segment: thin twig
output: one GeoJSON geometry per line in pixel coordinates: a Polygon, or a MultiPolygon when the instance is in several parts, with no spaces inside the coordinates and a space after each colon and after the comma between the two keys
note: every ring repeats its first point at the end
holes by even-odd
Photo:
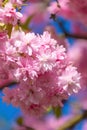
{"type": "Polygon", "coordinates": [[[64,124],[56,130],[64,130],[71,129],[76,125],[82,120],[86,118],[87,118],[87,111],[85,111],[81,114],[76,115],[70,119],[66,122],[64,123],[66,124],[64,124]]]}

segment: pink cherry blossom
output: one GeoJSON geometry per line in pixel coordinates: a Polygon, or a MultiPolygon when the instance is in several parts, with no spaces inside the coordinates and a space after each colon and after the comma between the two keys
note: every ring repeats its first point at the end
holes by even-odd
{"type": "Polygon", "coordinates": [[[55,1],[56,2],[51,2],[50,6],[48,8],[48,12],[49,10],[50,14],[57,14],[59,11],[59,7],[57,6],[59,6],[57,2],[55,1]]]}
{"type": "Polygon", "coordinates": [[[1,22],[5,22],[3,23],[8,24],[16,25],[18,20],[21,20],[19,19],[23,16],[22,15],[20,12],[16,12],[16,10],[14,7],[13,8],[11,3],[7,3],[4,8],[0,8],[0,12],[1,22]]]}
{"type": "Polygon", "coordinates": [[[77,73],[76,68],[77,67],[72,67],[71,65],[67,67],[63,73],[62,76],[59,77],[59,81],[60,79],[59,84],[61,87],[62,85],[64,90],[68,90],[68,94],[71,94],[72,92],[77,93],[80,88],[79,82],[80,74],[77,73]],[[77,87],[76,88],[76,86],[77,86],[77,87]]]}

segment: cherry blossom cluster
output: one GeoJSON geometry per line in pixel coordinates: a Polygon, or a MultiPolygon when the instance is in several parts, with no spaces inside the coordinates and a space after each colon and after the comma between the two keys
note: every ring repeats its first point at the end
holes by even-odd
{"type": "Polygon", "coordinates": [[[6,24],[16,25],[19,19],[20,20],[22,18],[22,14],[21,13],[16,11],[17,10],[13,7],[12,3],[8,2],[10,3],[7,3],[4,7],[0,7],[0,22],[6,24]]]}
{"type": "Polygon", "coordinates": [[[3,91],[5,95],[2,99],[8,103],[12,103],[14,106],[18,106],[26,113],[36,114],[41,114],[46,111],[46,109],[50,106],[55,106],[53,107],[59,106],[57,105],[62,106],[62,101],[68,98],[69,95],[73,93],[77,93],[80,88],[80,75],[77,71],[77,68],[73,66],[73,64],[69,60],[66,51],[66,49],[55,40],[51,37],[50,33],[46,32],[45,32],[41,35],[37,34],[36,36],[34,33],[25,33],[21,30],[17,31],[13,30],[12,33],[11,38],[7,37],[6,33],[1,33],[1,38],[3,37],[2,41],[2,45],[0,48],[0,60],[2,64],[0,73],[4,73],[2,77],[0,78],[4,79],[8,78],[12,76],[13,79],[19,83],[15,87],[11,89],[7,87],[3,91]]]}
{"type": "MultiPolygon", "coordinates": [[[[10,0],[3,4],[1,0],[0,7],[0,64],[0,80],[1,80],[0,84],[3,86],[2,84],[12,80],[16,82],[16,86],[12,88],[7,87],[3,89],[4,97],[2,99],[8,103],[12,103],[15,106],[19,107],[26,113],[28,113],[38,115],[43,114],[47,109],[49,107],[63,106],[63,100],[65,100],[73,93],[77,93],[78,91],[81,87],[80,83],[81,79],[80,73],[78,73],[77,69],[73,64],[70,58],[67,54],[65,47],[67,47],[65,42],[63,41],[65,40],[60,40],[54,32],[54,29],[49,27],[41,35],[33,33],[34,32],[24,32],[22,26],[18,24],[18,21],[21,21],[22,15],[19,11],[17,11],[16,7],[18,8],[22,6],[24,1],[16,0],[10,0]],[[54,33],[51,35],[52,31],[54,33]],[[55,39],[53,38],[51,37],[55,37],[55,39]]],[[[49,2],[50,1],[47,1],[47,5],[45,5],[45,1],[39,4],[42,6],[44,2],[45,7],[46,9],[49,2]]],[[[39,1],[32,1],[37,3],[39,1]]],[[[43,9],[41,8],[43,12],[44,12],[44,7],[43,9]]]]}

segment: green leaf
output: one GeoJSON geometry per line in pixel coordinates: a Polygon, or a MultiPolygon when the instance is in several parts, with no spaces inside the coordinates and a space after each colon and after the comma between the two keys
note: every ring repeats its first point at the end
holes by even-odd
{"type": "Polygon", "coordinates": [[[20,116],[17,120],[17,124],[21,126],[23,125],[23,118],[21,117],[20,116]]]}
{"type": "Polygon", "coordinates": [[[30,15],[32,16],[29,16],[24,24],[21,24],[21,28],[24,30],[28,30],[29,27],[28,27],[34,15],[30,15]]]}
{"type": "Polygon", "coordinates": [[[10,38],[12,30],[13,26],[14,25],[8,24],[7,23],[6,28],[8,32],[8,35],[10,38]]]}
{"type": "Polygon", "coordinates": [[[53,107],[53,111],[56,117],[60,117],[61,115],[61,107],[57,106],[58,107],[53,107]]]}
{"type": "Polygon", "coordinates": [[[3,0],[2,6],[5,6],[8,1],[9,3],[9,0],[3,0]]]}

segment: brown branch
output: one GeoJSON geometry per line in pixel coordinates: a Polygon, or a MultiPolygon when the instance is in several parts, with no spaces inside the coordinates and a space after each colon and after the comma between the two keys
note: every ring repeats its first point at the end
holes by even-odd
{"type": "Polygon", "coordinates": [[[83,39],[87,40],[87,36],[86,36],[82,34],[76,34],[67,32],[65,28],[64,27],[63,23],[57,18],[56,19],[56,15],[55,14],[51,14],[51,17],[49,18],[53,19],[57,24],[58,22],[58,24],[63,32],[65,37],[69,38],[70,36],[70,38],[83,39]]]}
{"type": "Polygon", "coordinates": [[[12,85],[16,85],[20,82],[14,81],[10,81],[0,84],[0,91],[1,91],[6,87],[11,87],[12,85]]]}

